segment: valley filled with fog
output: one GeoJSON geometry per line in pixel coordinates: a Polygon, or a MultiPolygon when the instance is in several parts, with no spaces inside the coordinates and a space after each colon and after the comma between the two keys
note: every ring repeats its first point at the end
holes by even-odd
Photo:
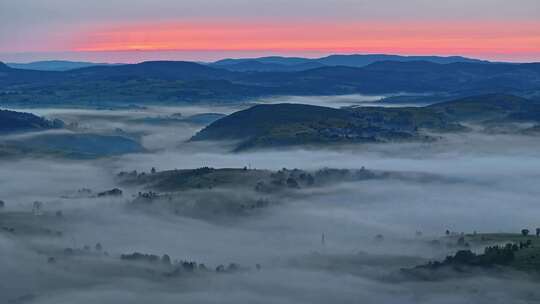
{"type": "MultiPolygon", "coordinates": [[[[0,159],[0,230],[0,303],[176,303],[184,301],[203,303],[530,303],[540,301],[537,275],[512,269],[473,269],[462,273],[449,269],[420,274],[405,271],[454,254],[461,248],[454,244],[462,234],[519,233],[522,229],[539,227],[538,202],[540,195],[540,137],[520,133],[471,131],[462,133],[434,133],[435,141],[423,141],[351,144],[324,147],[296,146],[233,152],[234,141],[190,141],[191,137],[213,121],[253,105],[242,104],[172,107],[156,105],[108,108],[31,108],[14,109],[65,122],[67,128],[9,135],[2,140],[20,143],[33,142],[41,137],[50,147],[45,151],[23,143],[25,153],[8,154],[0,159]],[[100,154],[103,137],[120,148],[100,154]],[[267,188],[280,175],[289,176],[285,184],[267,188]],[[77,147],[64,154],[57,151],[75,142],[77,147]],[[195,179],[196,169],[213,174],[195,179]],[[183,184],[182,188],[172,189],[170,180],[183,184]],[[78,135],[67,142],[64,136],[78,135]],[[314,176],[314,183],[304,176],[314,176]]],[[[285,102],[338,107],[376,104],[381,97],[353,96],[335,97],[296,97],[256,100],[265,104],[285,102]]],[[[484,246],[472,244],[467,248],[482,253],[484,246]]]]}

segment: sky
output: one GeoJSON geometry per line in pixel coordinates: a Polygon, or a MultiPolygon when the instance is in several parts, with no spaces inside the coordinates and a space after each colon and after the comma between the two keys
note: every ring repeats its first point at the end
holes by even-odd
{"type": "Polygon", "coordinates": [[[59,0],[0,0],[0,60],[15,62],[55,59],[83,60],[113,62],[133,62],[163,59],[207,61],[230,57],[244,57],[274,55],[316,57],[336,53],[382,53],[412,55],[460,55],[491,60],[525,62],[540,61],[540,0],[308,0],[97,0],[89,1],[59,0]]]}

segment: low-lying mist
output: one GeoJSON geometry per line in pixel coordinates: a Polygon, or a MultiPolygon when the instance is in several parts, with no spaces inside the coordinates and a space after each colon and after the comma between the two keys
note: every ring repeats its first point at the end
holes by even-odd
{"type": "MultiPolygon", "coordinates": [[[[400,269],[443,258],[454,250],[430,246],[429,241],[443,236],[446,230],[457,232],[517,232],[524,228],[540,226],[538,200],[540,196],[540,141],[533,136],[472,134],[446,135],[440,141],[428,143],[368,144],[329,149],[286,149],[230,153],[225,143],[192,143],[186,141],[203,126],[183,122],[157,125],[135,119],[169,116],[178,112],[185,116],[203,113],[229,113],[242,106],[230,107],[154,107],[125,110],[34,109],[34,113],[73,122],[94,132],[107,133],[119,129],[136,137],[148,151],[90,160],[71,160],[54,157],[26,157],[0,161],[0,199],[6,203],[0,211],[0,228],[16,227],[14,233],[0,232],[0,303],[171,303],[352,303],[531,303],[540,300],[535,281],[528,275],[513,273],[494,275],[490,272],[432,281],[409,279],[400,274],[400,269]],[[116,175],[122,171],[148,172],[152,170],[194,169],[200,167],[265,169],[271,170],[290,169],[317,170],[323,168],[362,169],[400,173],[398,177],[338,183],[278,196],[280,202],[246,216],[233,216],[225,220],[176,214],[157,208],[133,208],[131,202],[138,192],[149,190],[119,184],[116,175]],[[221,264],[237,263],[246,270],[233,273],[186,274],[170,278],[143,265],[127,266],[119,255],[138,252],[206,264],[212,270],[221,264]],[[63,259],[64,248],[77,249],[88,246],[84,255],[63,259]],[[122,188],[123,196],[99,196],[95,194],[115,188],[122,188]],[[41,216],[31,215],[36,201],[42,202],[41,216]],[[37,229],[41,224],[63,233],[58,235],[37,229]],[[93,249],[98,242],[106,255],[93,249]]],[[[252,192],[235,189],[220,189],[249,197],[252,192]]],[[[187,190],[178,199],[189,201],[193,195],[187,190]]],[[[199,197],[206,191],[197,190],[199,197]]]]}

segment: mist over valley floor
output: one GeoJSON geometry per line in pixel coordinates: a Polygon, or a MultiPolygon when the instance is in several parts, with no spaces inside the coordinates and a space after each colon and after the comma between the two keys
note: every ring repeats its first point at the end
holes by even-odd
{"type": "MultiPolygon", "coordinates": [[[[517,108],[489,114],[489,122],[454,118],[447,123],[461,123],[465,130],[411,129],[427,139],[385,137],[377,141],[346,137],[335,142],[309,141],[299,134],[294,142],[273,146],[263,145],[238,151],[239,137],[223,140],[192,140],[195,135],[214,124],[226,122],[230,114],[253,109],[254,104],[169,106],[144,105],[130,108],[18,108],[4,114],[7,123],[15,113],[30,112],[46,119],[41,124],[31,123],[31,128],[2,134],[0,169],[0,246],[0,301],[8,303],[119,303],[231,302],[300,303],[357,302],[359,298],[369,303],[530,303],[540,300],[537,285],[537,216],[540,176],[540,141],[535,133],[525,132],[536,123],[499,121],[494,129],[493,120],[522,111],[519,100],[517,108]],[[487,246],[503,246],[507,243],[524,245],[513,253],[511,261],[482,255],[487,246]],[[450,260],[446,257],[470,250],[479,257],[450,260]],[[522,229],[530,229],[529,236],[522,236],[522,229]]],[[[340,104],[328,111],[347,111],[362,98],[346,97],[283,97],[284,102],[316,105],[340,104]]],[[[298,123],[314,126],[304,112],[289,116],[298,123]]],[[[402,135],[407,125],[387,120],[402,135]]],[[[262,101],[262,105],[280,107],[282,103],[262,101]]],[[[490,97],[493,103],[509,97],[490,97]]]]}

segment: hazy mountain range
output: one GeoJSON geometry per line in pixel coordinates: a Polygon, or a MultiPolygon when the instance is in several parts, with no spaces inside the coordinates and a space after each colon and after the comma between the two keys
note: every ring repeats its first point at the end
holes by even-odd
{"type": "Polygon", "coordinates": [[[49,71],[65,71],[74,69],[88,67],[93,66],[114,65],[107,63],[81,62],[58,60],[51,60],[47,61],[38,61],[27,63],[5,63],[10,67],[20,69],[34,70],[49,71]]]}
{"type": "MultiPolygon", "coordinates": [[[[318,58],[284,57],[278,56],[273,56],[254,58],[225,59],[214,62],[206,63],[207,65],[226,69],[233,71],[299,71],[326,66],[336,66],[338,65],[356,67],[362,67],[378,61],[396,61],[400,62],[417,61],[427,61],[437,63],[474,62],[488,62],[480,60],[458,56],[443,57],[439,56],[408,56],[377,54],[368,54],[366,55],[334,55],[318,58]]],[[[84,62],[60,60],[49,60],[45,61],[38,61],[27,63],[5,63],[11,68],[46,71],[64,71],[94,66],[119,65],[119,64],[104,63],[84,62]]]]}
{"type": "MultiPolygon", "coordinates": [[[[0,63],[0,100],[5,104],[55,104],[62,103],[75,104],[134,103],[224,102],[271,96],[294,95],[310,96],[320,95],[369,94],[373,95],[406,93],[413,94],[443,94],[455,97],[494,93],[513,94],[536,100],[540,95],[540,63],[513,64],[507,63],[490,63],[464,60],[451,63],[438,63],[430,61],[378,61],[362,67],[344,66],[323,66],[300,71],[274,71],[256,72],[236,71],[198,63],[177,61],[154,61],[135,64],[94,66],[64,71],[43,71],[16,69],[0,63]]],[[[295,58],[283,59],[294,66],[314,64],[295,58]]],[[[262,65],[274,65],[280,58],[270,57],[262,65]]],[[[336,62],[341,57],[326,57],[336,62]]]]}
{"type": "Polygon", "coordinates": [[[395,61],[399,62],[424,61],[443,64],[461,62],[471,62],[480,63],[485,61],[458,56],[445,57],[437,56],[407,56],[378,54],[360,55],[357,54],[353,55],[332,55],[315,59],[296,57],[284,57],[276,56],[241,59],[225,59],[209,64],[212,66],[219,67],[235,71],[300,71],[327,66],[337,66],[364,67],[373,63],[383,61],[395,61]]]}

